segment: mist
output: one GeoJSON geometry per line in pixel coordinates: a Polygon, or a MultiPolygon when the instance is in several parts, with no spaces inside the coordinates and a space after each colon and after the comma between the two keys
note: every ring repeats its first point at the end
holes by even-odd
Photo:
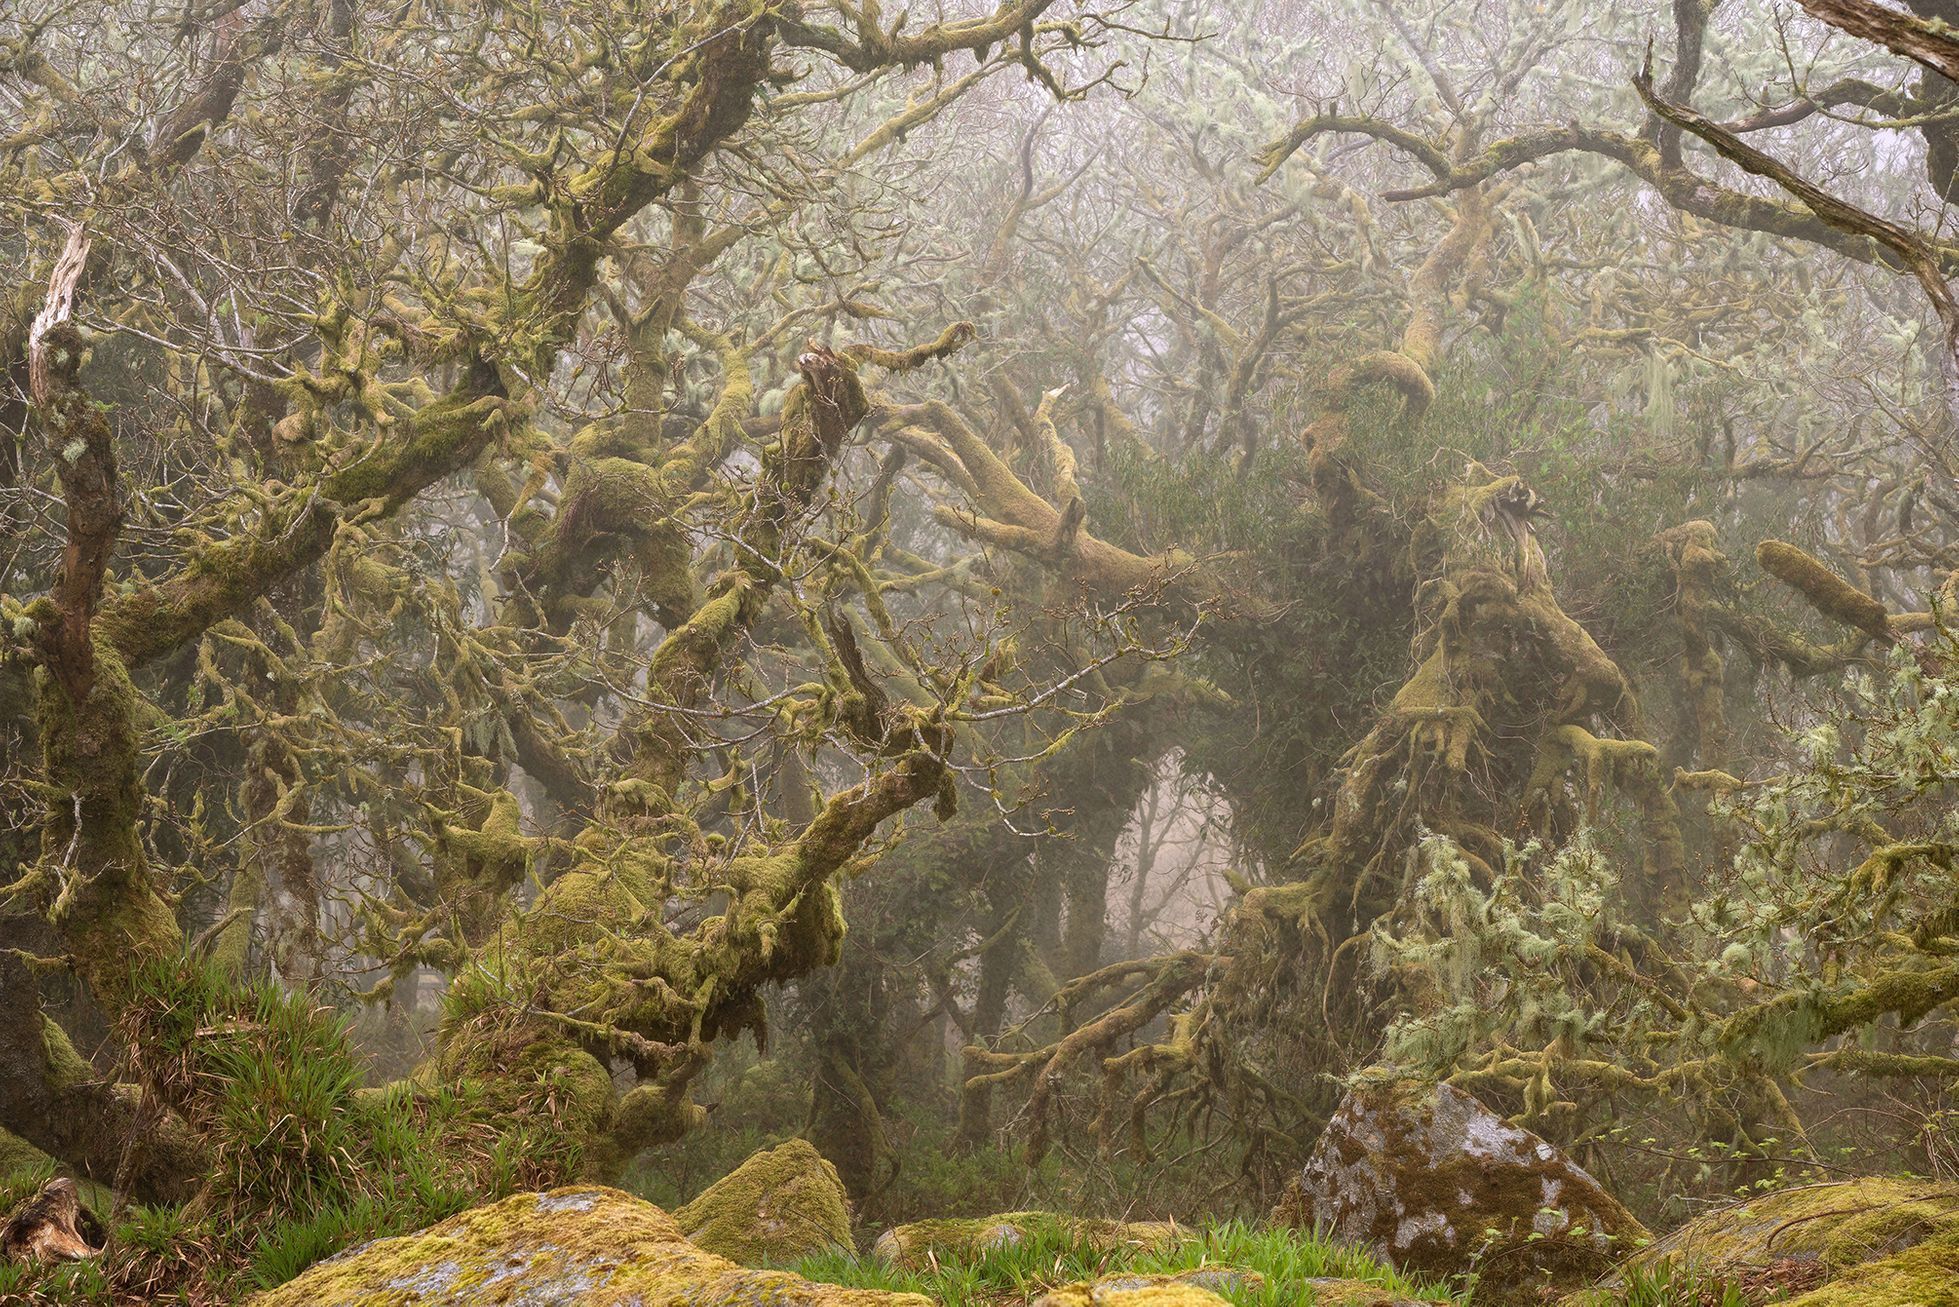
{"type": "Polygon", "coordinates": [[[0,32],[0,1302],[918,1304],[1915,1304],[1942,1301],[1959,1258],[1956,1143],[1959,559],[1959,9],[1942,0],[1275,0],[1229,5],[1160,0],[552,0],[14,0],[0,32]]]}

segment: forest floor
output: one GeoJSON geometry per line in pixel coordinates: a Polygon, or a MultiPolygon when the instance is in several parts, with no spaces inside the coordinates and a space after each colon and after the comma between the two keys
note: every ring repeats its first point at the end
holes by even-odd
{"type": "Polygon", "coordinates": [[[874,1255],[831,1254],[803,1259],[788,1268],[811,1280],[854,1287],[924,1294],[947,1307],[976,1307],[1033,1301],[1049,1290],[1115,1276],[1161,1276],[1216,1268],[1221,1274],[1203,1285],[1241,1307],[1308,1307],[1344,1297],[1329,1281],[1369,1284],[1400,1298],[1454,1305],[1465,1300],[1445,1288],[1406,1277],[1361,1250],[1332,1243],[1305,1231],[1258,1229],[1239,1221],[1207,1227],[1201,1237],[1168,1248],[1115,1250],[1056,1231],[1041,1231],[1015,1245],[989,1249],[973,1260],[937,1260],[925,1270],[895,1266],[874,1255]]]}

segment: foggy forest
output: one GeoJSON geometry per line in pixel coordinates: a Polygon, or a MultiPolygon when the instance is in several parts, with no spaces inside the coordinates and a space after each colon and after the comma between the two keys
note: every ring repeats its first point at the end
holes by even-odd
{"type": "Polygon", "coordinates": [[[302,1307],[1526,1307],[1930,1307],[1959,1304],[1959,4],[1952,0],[114,0],[110,0],[0,1],[0,1303],[302,1307]]]}

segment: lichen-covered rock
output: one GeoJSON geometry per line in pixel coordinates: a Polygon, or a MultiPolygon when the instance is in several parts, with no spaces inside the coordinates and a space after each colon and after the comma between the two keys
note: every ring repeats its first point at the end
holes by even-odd
{"type": "Polygon", "coordinates": [[[1778,1289],[1790,1307],[1910,1307],[1959,1299],[1959,1185],[1881,1178],[1870,1178],[1782,1189],[1704,1214],[1633,1256],[1594,1291],[1570,1298],[1573,1307],[1601,1307],[1621,1301],[1630,1272],[1657,1273],[1662,1267],[1745,1288],[1778,1289]]]}
{"type": "Polygon", "coordinates": [[[793,1139],[777,1147],[759,1151],[673,1214],[680,1228],[695,1245],[746,1266],[781,1265],[805,1256],[853,1247],[847,1197],[836,1170],[807,1140],[793,1139]]]}
{"type": "Polygon", "coordinates": [[[371,1242],[316,1265],[287,1284],[250,1300],[252,1307],[642,1307],[932,1307],[924,1296],[845,1288],[811,1282],[786,1272],[747,1269],[688,1243],[672,1218],[655,1206],[617,1190],[596,1186],[572,1186],[545,1193],[524,1193],[462,1213],[417,1234],[371,1242]]]}
{"type": "Polygon", "coordinates": [[[1214,1265],[1167,1273],[1113,1273],[1097,1279],[1053,1290],[1037,1300],[1037,1307],[1102,1307],[1110,1303],[1171,1306],[1176,1303],[1211,1302],[1230,1292],[1258,1293],[1265,1286],[1265,1278],[1257,1272],[1237,1267],[1214,1265]],[[1203,1296],[1191,1297],[1191,1290],[1203,1296]]]}
{"type": "Polygon", "coordinates": [[[1229,1301],[1206,1288],[1186,1282],[1167,1280],[1160,1282],[1145,1283],[1126,1288],[1111,1287],[1107,1282],[1073,1285],[1051,1291],[1034,1301],[1033,1307],[1221,1307],[1229,1301]]]}
{"type": "Polygon", "coordinates": [[[1321,1228],[1337,1241],[1367,1245],[1403,1270],[1435,1275],[1476,1274],[1478,1303],[1537,1300],[1547,1287],[1566,1289],[1591,1281],[1647,1236],[1637,1220],[1577,1164],[1539,1136],[1503,1121],[1471,1096],[1451,1087],[1389,1082],[1350,1091],[1273,1215],[1275,1223],[1306,1229],[1321,1228]]]}
{"type": "Polygon", "coordinates": [[[1085,1218],[1045,1212],[1013,1212],[983,1218],[930,1220],[894,1227],[880,1236],[873,1248],[873,1255],[897,1267],[918,1268],[935,1259],[940,1262],[972,1262],[995,1250],[1017,1247],[1033,1239],[1050,1238],[1099,1253],[1167,1249],[1198,1236],[1196,1231],[1172,1222],[1132,1222],[1085,1218]]]}

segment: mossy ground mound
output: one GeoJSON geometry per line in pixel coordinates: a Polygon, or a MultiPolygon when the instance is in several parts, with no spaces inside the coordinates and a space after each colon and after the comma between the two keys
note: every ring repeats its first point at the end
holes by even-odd
{"type": "Polygon", "coordinates": [[[688,1243],[673,1219],[656,1207],[617,1190],[596,1186],[572,1186],[545,1193],[526,1193],[471,1210],[413,1235],[376,1241],[319,1264],[283,1286],[252,1299],[252,1307],[505,1307],[761,1307],[931,1307],[930,1300],[914,1295],[813,1283],[787,1272],[749,1270],[688,1243]]]}
{"type": "Polygon", "coordinates": [[[1767,1297],[1773,1288],[1793,1307],[1907,1307],[1959,1300],[1959,1185],[1883,1178],[1870,1178],[1778,1190],[1702,1215],[1631,1258],[1598,1289],[1566,1300],[1573,1307],[1604,1307],[1632,1300],[1640,1283],[1658,1278],[1689,1276],[1739,1289],[1743,1297],[1767,1297]]]}
{"type": "Polygon", "coordinates": [[[1083,1218],[1045,1212],[1011,1212],[983,1218],[931,1220],[899,1226],[885,1232],[875,1243],[873,1254],[891,1265],[908,1268],[922,1267],[934,1261],[974,1261],[996,1251],[1008,1250],[1039,1239],[1059,1237],[1074,1245],[1104,1253],[1162,1250],[1196,1237],[1196,1230],[1170,1222],[1136,1222],[1083,1218]]]}
{"type": "Polygon", "coordinates": [[[0,1127],[0,1180],[28,1172],[49,1172],[56,1168],[53,1159],[36,1146],[0,1127]]]}
{"type": "Polygon", "coordinates": [[[1792,1300],[1790,1307],[1928,1307],[1932,1304],[1959,1302],[1959,1239],[1949,1234],[1910,1249],[1851,1268],[1827,1284],[1792,1300]]]}
{"type": "Polygon", "coordinates": [[[1048,1293],[1037,1300],[1033,1307],[1223,1307],[1227,1300],[1200,1286],[1180,1280],[1124,1287],[1090,1284],[1070,1286],[1048,1293]]]}
{"type": "Polygon", "coordinates": [[[834,1249],[849,1249],[853,1246],[847,1197],[836,1170],[807,1140],[793,1139],[777,1147],[759,1151],[673,1214],[676,1222],[691,1243],[745,1266],[779,1265],[834,1249]]]}

